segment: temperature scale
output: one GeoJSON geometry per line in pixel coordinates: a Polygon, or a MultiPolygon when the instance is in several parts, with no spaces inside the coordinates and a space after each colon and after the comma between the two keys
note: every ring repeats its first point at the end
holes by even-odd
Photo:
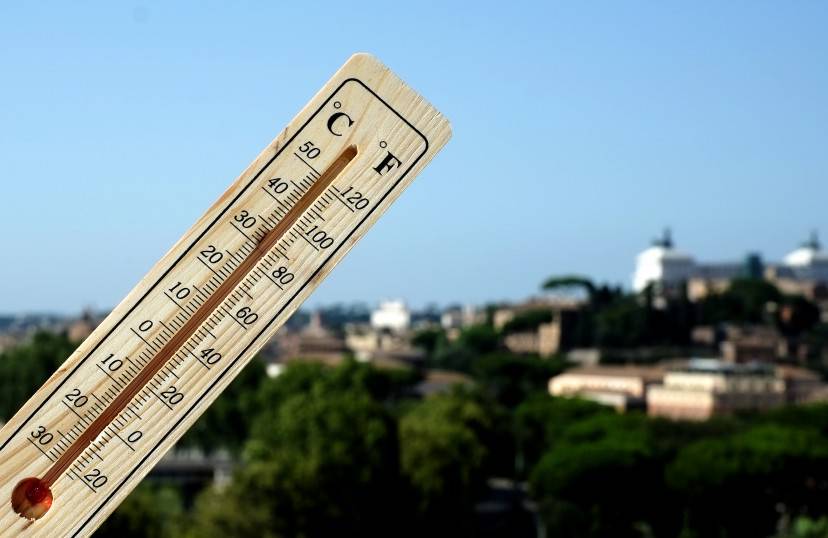
{"type": "Polygon", "coordinates": [[[450,137],[450,126],[443,116],[371,55],[354,54],[299,114],[153,268],[0,432],[0,500],[0,536],[50,537],[90,535],[167,452],[393,202],[450,137]]]}

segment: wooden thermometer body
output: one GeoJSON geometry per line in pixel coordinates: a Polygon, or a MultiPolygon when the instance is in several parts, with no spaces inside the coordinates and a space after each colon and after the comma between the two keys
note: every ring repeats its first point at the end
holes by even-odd
{"type": "Polygon", "coordinates": [[[447,120],[371,55],[359,54],[352,57],[282,132],[169,251],[0,432],[0,499],[6,499],[0,514],[0,536],[50,537],[90,535],[174,444],[381,215],[451,136],[447,120]]]}

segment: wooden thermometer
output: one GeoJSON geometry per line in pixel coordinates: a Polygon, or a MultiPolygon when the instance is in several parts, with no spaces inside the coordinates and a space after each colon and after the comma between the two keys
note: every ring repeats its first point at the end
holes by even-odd
{"type": "Polygon", "coordinates": [[[8,500],[0,511],[0,536],[50,537],[90,535],[178,440],[381,215],[448,140],[451,128],[444,117],[371,55],[354,55],[215,203],[169,251],[0,432],[0,498],[8,500]]]}

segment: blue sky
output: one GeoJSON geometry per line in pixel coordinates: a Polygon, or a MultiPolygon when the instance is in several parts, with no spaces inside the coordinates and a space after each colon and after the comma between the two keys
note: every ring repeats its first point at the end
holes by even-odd
{"type": "Polygon", "coordinates": [[[705,260],[740,258],[751,249],[777,260],[817,227],[828,240],[828,38],[828,4],[815,2],[476,2],[472,4],[364,1],[347,3],[269,2],[20,2],[0,4],[0,267],[0,312],[43,311],[75,312],[87,305],[105,309],[117,303],[232,180],[283,127],[353,51],[373,52],[451,119],[454,139],[319,289],[310,304],[403,297],[415,305],[525,298],[547,275],[574,272],[628,285],[635,256],[664,225],[672,226],[679,246],[705,260]]]}

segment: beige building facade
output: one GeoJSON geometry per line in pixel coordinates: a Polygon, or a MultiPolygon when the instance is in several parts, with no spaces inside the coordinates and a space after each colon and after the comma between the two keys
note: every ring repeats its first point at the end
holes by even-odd
{"type": "Polygon", "coordinates": [[[664,375],[664,371],[658,367],[616,366],[591,366],[572,369],[550,379],[549,384],[549,393],[554,396],[565,397],[579,397],[614,407],[620,411],[644,406],[648,386],[660,382],[664,375]]]}
{"type": "Polygon", "coordinates": [[[815,372],[794,366],[740,365],[725,363],[716,359],[692,359],[673,363],[669,367],[649,366],[597,366],[574,368],[549,380],[549,394],[560,397],[579,397],[614,407],[621,411],[636,408],[645,408],[650,416],[681,420],[705,420],[714,416],[730,415],[742,411],[761,411],[788,404],[795,404],[828,398],[826,386],[815,372]]]}
{"type": "Polygon", "coordinates": [[[785,382],[771,374],[746,374],[729,371],[685,371],[683,372],[671,372],[665,375],[663,384],[654,385],[648,388],[647,397],[647,409],[649,415],[674,419],[697,420],[704,420],[716,415],[729,415],[735,412],[752,410],[758,411],[780,406],[785,403],[785,382]]]}

